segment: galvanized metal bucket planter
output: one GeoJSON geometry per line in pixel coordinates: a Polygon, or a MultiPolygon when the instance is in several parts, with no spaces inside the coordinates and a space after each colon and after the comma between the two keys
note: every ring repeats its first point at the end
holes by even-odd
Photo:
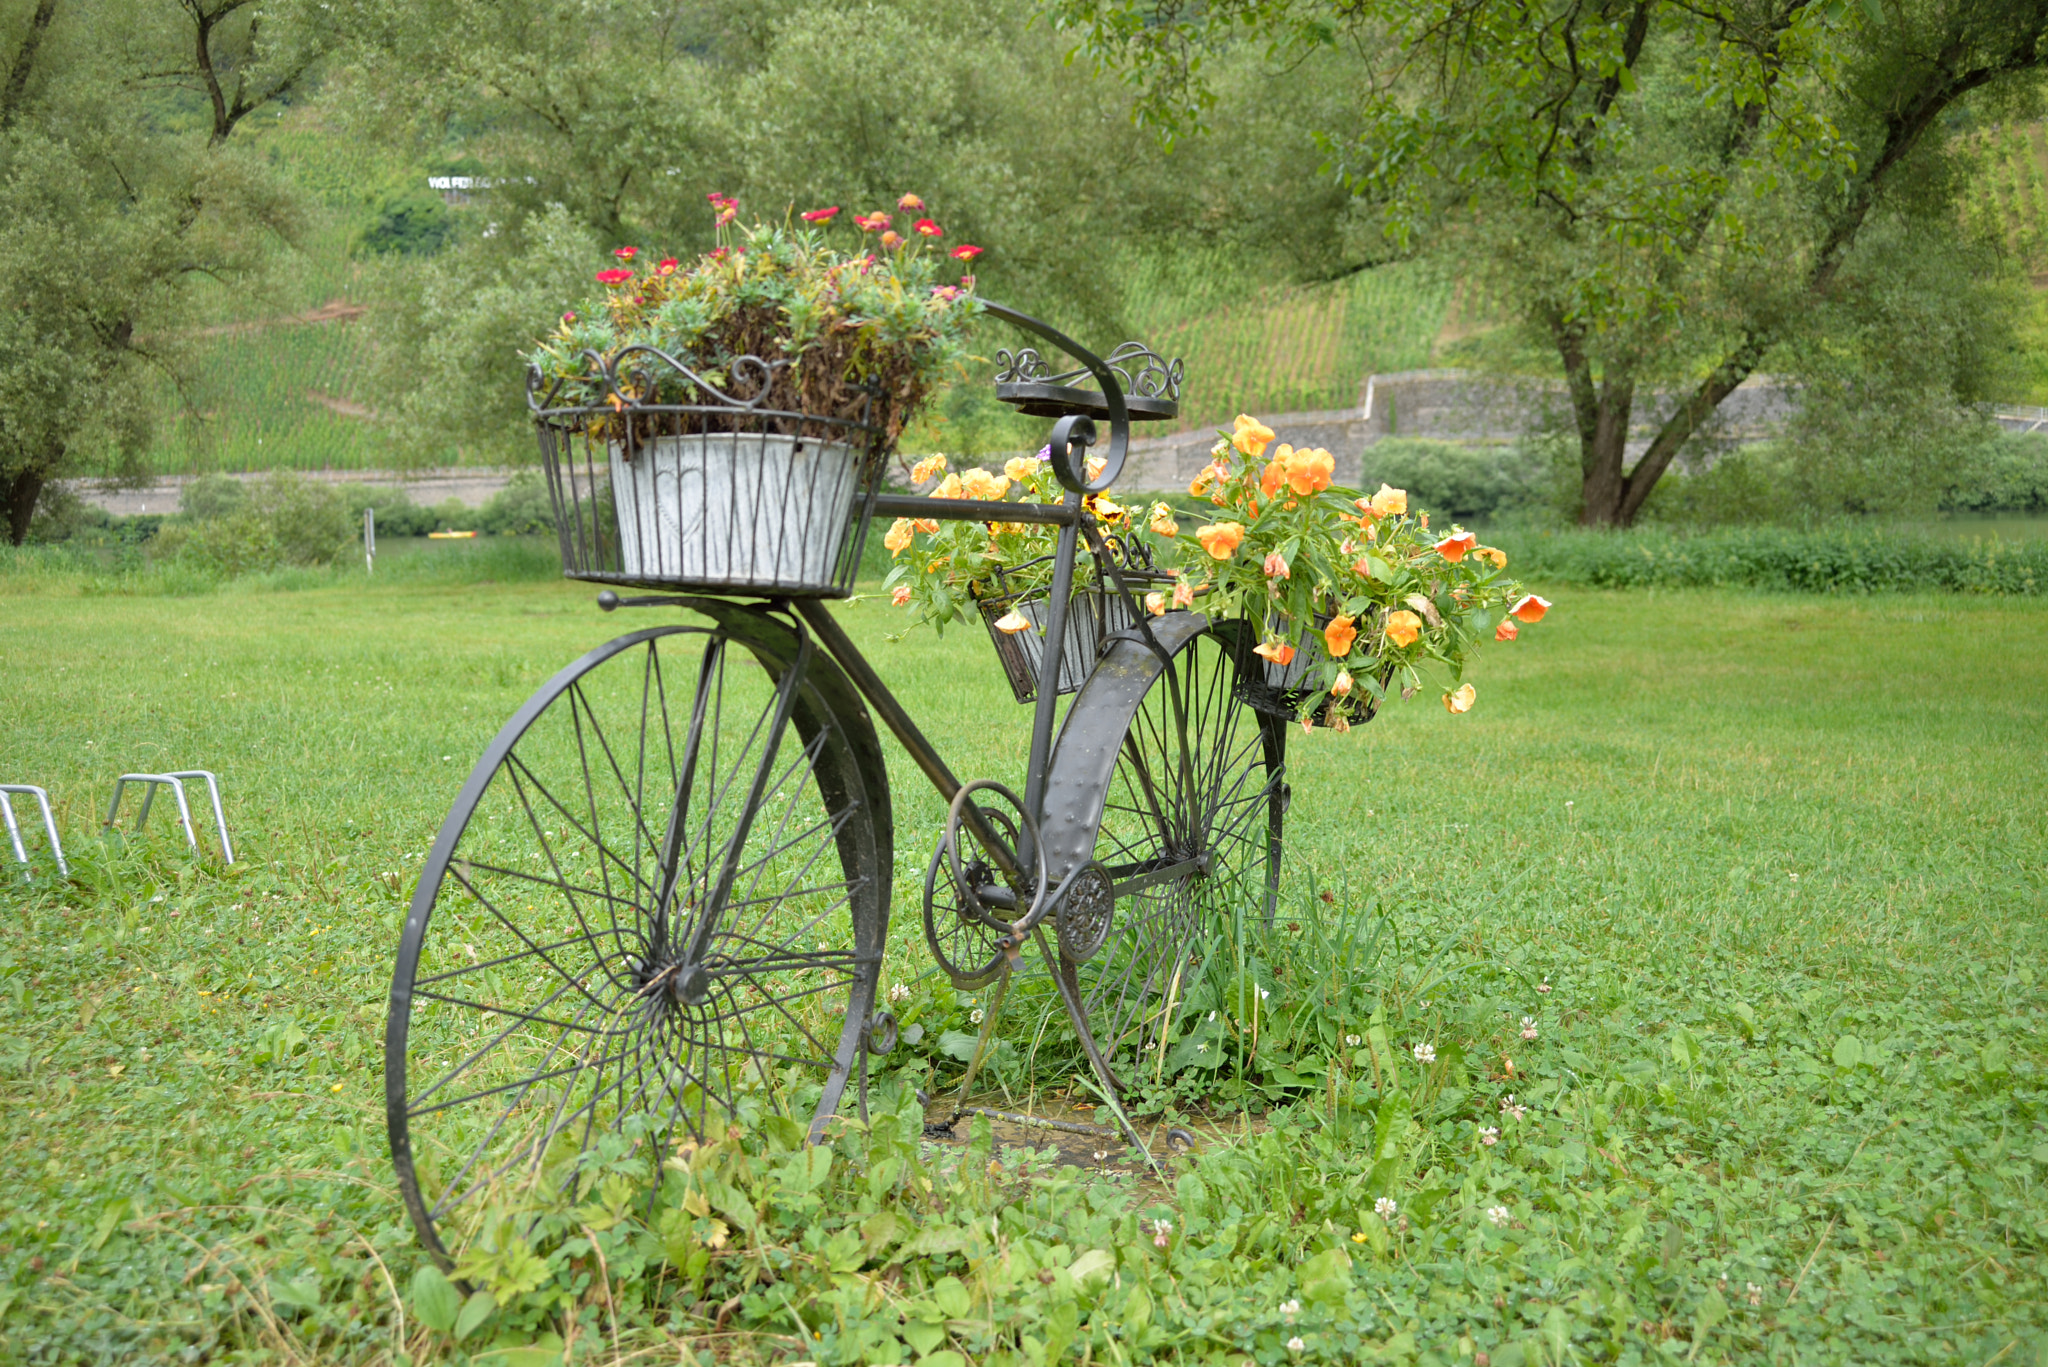
{"type": "Polygon", "coordinates": [[[620,573],[628,579],[780,593],[820,593],[834,586],[840,551],[853,518],[860,485],[860,459],[851,444],[762,432],[660,437],[634,451],[615,441],[609,448],[610,495],[616,519],[620,573]]]}

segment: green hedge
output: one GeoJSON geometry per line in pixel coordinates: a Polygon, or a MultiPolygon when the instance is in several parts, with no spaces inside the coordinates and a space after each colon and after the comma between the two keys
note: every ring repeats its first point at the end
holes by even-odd
{"type": "Polygon", "coordinates": [[[1615,588],[1726,586],[1823,593],[1939,591],[2005,595],[2035,595],[2048,589],[2048,540],[2022,541],[1938,538],[1885,529],[1798,530],[1778,528],[1734,528],[1689,535],[1658,529],[1611,532],[1573,530],[1502,535],[1497,540],[1510,553],[1510,569],[1521,578],[1615,588]]]}

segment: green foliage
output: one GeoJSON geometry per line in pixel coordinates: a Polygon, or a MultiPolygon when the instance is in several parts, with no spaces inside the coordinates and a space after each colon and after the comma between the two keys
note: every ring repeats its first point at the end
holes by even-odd
{"type": "Polygon", "coordinates": [[[1360,484],[1370,489],[1383,482],[1407,491],[1413,505],[1439,518],[1470,522],[1518,512],[1546,503],[1549,493],[1549,462],[1540,446],[1471,446],[1426,438],[1385,438],[1365,450],[1360,484]]]}
{"type": "Polygon", "coordinates": [[[1514,569],[1535,581],[1554,581],[1612,588],[1717,586],[1834,594],[1925,592],[2031,596],[2048,592],[2048,538],[2011,541],[1935,537],[1914,530],[1844,527],[1811,531],[1755,526],[1687,534],[1661,529],[1638,529],[1623,533],[1589,531],[1501,534],[1514,569]]]}
{"type": "Polygon", "coordinates": [[[554,516],[552,502],[545,483],[537,471],[527,469],[516,472],[507,486],[491,496],[475,516],[477,529],[495,535],[519,535],[554,531],[554,516]]]}
{"type": "Polygon", "coordinates": [[[360,240],[360,249],[375,254],[432,255],[444,247],[455,232],[455,219],[439,194],[424,186],[388,193],[376,207],[374,220],[364,231],[360,240]]]}
{"type": "Polygon", "coordinates": [[[217,472],[202,476],[185,485],[180,491],[179,504],[180,513],[199,521],[211,521],[241,511],[248,503],[248,491],[244,481],[217,472]]]}

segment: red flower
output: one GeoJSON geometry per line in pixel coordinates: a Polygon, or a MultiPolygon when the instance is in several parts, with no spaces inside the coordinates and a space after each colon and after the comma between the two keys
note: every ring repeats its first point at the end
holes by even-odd
{"type": "Polygon", "coordinates": [[[971,262],[985,250],[977,246],[963,243],[952,249],[949,254],[952,258],[965,262],[971,262]]]}
{"type": "Polygon", "coordinates": [[[562,321],[565,325],[573,323],[576,319],[576,315],[573,311],[565,312],[562,316],[562,321]]]}
{"type": "Polygon", "coordinates": [[[914,225],[915,231],[921,235],[929,237],[936,237],[942,235],[943,229],[930,218],[919,218],[914,225]]]}
{"type": "Polygon", "coordinates": [[[906,212],[922,212],[926,207],[924,201],[913,193],[906,193],[898,200],[898,208],[906,212]]]}
{"type": "Polygon", "coordinates": [[[657,274],[664,276],[672,275],[678,268],[679,262],[673,256],[662,260],[656,267],[657,274]]]}
{"type": "Polygon", "coordinates": [[[709,259],[716,261],[724,260],[728,253],[728,249],[722,246],[715,249],[708,254],[709,259]]]}
{"type": "Polygon", "coordinates": [[[883,211],[877,211],[865,216],[856,216],[854,222],[866,232],[879,232],[889,229],[892,223],[892,216],[883,211]]]}
{"type": "Polygon", "coordinates": [[[637,253],[637,248],[629,246],[615,249],[614,256],[621,261],[631,261],[637,253]]]}
{"type": "Polygon", "coordinates": [[[804,212],[800,216],[804,221],[813,223],[829,221],[841,211],[839,206],[832,207],[804,212]]]}
{"type": "Polygon", "coordinates": [[[726,204],[736,202],[719,192],[711,192],[707,194],[707,201],[716,208],[722,207],[726,204]]]}
{"type": "Polygon", "coordinates": [[[599,272],[596,276],[597,282],[609,285],[615,285],[630,280],[633,276],[631,269],[615,268],[599,272]]]}

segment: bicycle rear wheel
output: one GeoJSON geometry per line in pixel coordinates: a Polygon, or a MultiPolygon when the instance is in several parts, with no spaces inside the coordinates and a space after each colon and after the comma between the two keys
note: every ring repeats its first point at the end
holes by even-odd
{"type": "Polygon", "coordinates": [[[797,630],[760,612],[717,603],[718,626],[663,626],[619,637],[558,673],[502,728],[472,772],[428,857],[408,915],[392,989],[386,1044],[387,1123],[401,1188],[422,1241],[441,1258],[464,1238],[466,1221],[502,1194],[567,1188],[589,1150],[694,1136],[749,1108],[792,1115],[817,1138],[861,1066],[886,930],[890,876],[886,780],[866,713],[830,659],[805,648],[797,630]]]}
{"type": "Polygon", "coordinates": [[[1056,971],[1074,1025],[1104,1082],[1122,1091],[1129,1067],[1153,1052],[1170,1026],[1168,1005],[1185,999],[1197,954],[1234,912],[1271,919],[1277,898],[1287,796],[1284,725],[1241,702],[1236,688],[1246,647],[1233,621],[1211,627],[1200,616],[1173,613],[1153,624],[1173,663],[1170,670],[1139,640],[1119,640],[1077,697],[1055,752],[1046,805],[1046,842],[1055,880],[1091,858],[1098,867],[1081,874],[1060,913],[1056,971]]]}

